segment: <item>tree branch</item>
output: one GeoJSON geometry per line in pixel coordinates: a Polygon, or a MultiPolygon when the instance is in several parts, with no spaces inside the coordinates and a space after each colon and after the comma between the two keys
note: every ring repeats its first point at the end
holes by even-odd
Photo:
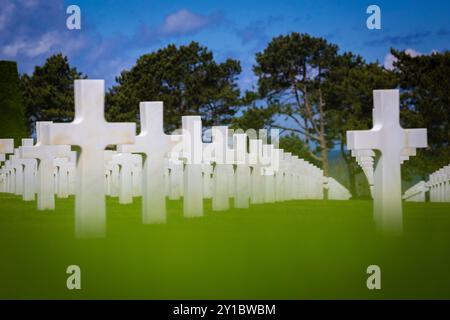
{"type": "Polygon", "coordinates": [[[273,127],[276,128],[287,131],[291,131],[299,133],[309,137],[310,138],[315,140],[318,141],[318,137],[307,132],[299,129],[296,129],[282,126],[275,124],[274,123],[273,127]]]}

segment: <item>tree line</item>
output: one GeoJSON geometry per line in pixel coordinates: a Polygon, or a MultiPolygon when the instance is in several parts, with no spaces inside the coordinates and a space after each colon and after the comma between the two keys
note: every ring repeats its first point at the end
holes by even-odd
{"type": "MultiPolygon", "coordinates": [[[[428,150],[418,150],[418,154],[403,166],[404,176],[412,180],[421,177],[450,162],[450,132],[449,128],[450,84],[450,51],[412,57],[405,52],[391,49],[391,54],[395,57],[394,70],[387,70],[377,62],[370,63],[352,52],[340,52],[337,45],[329,43],[326,39],[295,32],[273,38],[262,51],[257,53],[253,71],[257,81],[256,88],[242,93],[237,83],[241,72],[241,63],[233,58],[219,63],[208,48],[195,42],[182,46],[169,45],[154,52],[142,55],[131,69],[122,71],[116,78],[116,84],[106,92],[106,116],[108,121],[131,121],[139,123],[139,101],[164,101],[165,130],[170,131],[180,127],[181,115],[200,114],[205,127],[226,124],[236,128],[278,128],[281,132],[280,147],[319,165],[328,176],[330,169],[330,150],[338,151],[345,164],[348,181],[343,181],[355,197],[361,193],[356,180],[362,172],[345,147],[346,130],[370,129],[372,125],[372,90],[399,88],[401,92],[401,124],[406,128],[428,127],[429,146],[428,150]]],[[[31,132],[34,121],[45,120],[63,122],[72,121],[74,112],[73,81],[88,76],[69,64],[68,58],[59,53],[48,58],[43,66],[36,66],[32,75],[20,75],[20,87],[26,112],[27,128],[31,132]]]]}

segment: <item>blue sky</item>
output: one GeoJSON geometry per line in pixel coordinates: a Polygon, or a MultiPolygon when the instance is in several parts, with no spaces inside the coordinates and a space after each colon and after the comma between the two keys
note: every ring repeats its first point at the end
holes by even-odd
{"type": "Polygon", "coordinates": [[[389,47],[407,49],[412,54],[428,54],[435,50],[441,51],[450,48],[450,1],[412,0],[407,1],[321,0],[221,1],[194,0],[178,1],[129,0],[125,1],[102,0],[0,0],[0,60],[17,60],[20,72],[31,72],[36,64],[42,64],[49,55],[60,52],[68,56],[71,63],[91,78],[105,78],[108,86],[114,85],[114,79],[121,70],[130,68],[140,55],[153,51],[170,43],[186,44],[193,40],[197,41],[211,49],[219,61],[229,58],[240,59],[243,69],[239,82],[242,89],[249,89],[256,83],[251,70],[256,52],[261,51],[272,37],[296,31],[324,37],[330,42],[337,44],[342,52],[349,51],[362,55],[367,61],[378,61],[389,66],[389,47]],[[81,30],[66,30],[66,7],[76,3],[81,9],[82,21],[81,30]],[[382,30],[370,30],[366,28],[366,9],[371,3],[381,7],[382,30]]]}

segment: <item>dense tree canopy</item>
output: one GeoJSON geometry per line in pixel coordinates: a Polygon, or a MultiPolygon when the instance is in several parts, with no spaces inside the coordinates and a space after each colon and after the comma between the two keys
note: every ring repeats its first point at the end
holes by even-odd
{"type": "Polygon", "coordinates": [[[48,58],[43,66],[36,66],[31,76],[24,74],[21,78],[21,84],[27,116],[29,133],[33,131],[33,125],[35,121],[46,121],[67,122],[72,120],[74,115],[74,80],[86,77],[74,67],[70,67],[68,58],[61,54],[57,54],[48,58]]]}
{"type": "Polygon", "coordinates": [[[322,165],[319,161],[311,156],[309,150],[305,145],[304,141],[296,134],[293,132],[291,132],[279,138],[279,148],[284,150],[284,152],[288,152],[299,157],[299,158],[303,159],[318,166],[322,165]]]}
{"type": "Polygon", "coordinates": [[[22,97],[22,94],[19,87],[19,77],[16,62],[10,61],[0,61],[0,122],[0,138],[14,138],[16,146],[20,145],[20,139],[27,137],[25,124],[26,124],[25,110],[22,97]]]}
{"type": "Polygon", "coordinates": [[[274,117],[277,112],[277,108],[274,106],[256,106],[255,101],[258,97],[257,93],[251,92],[246,92],[245,96],[241,100],[243,105],[245,107],[242,113],[233,119],[231,125],[234,128],[238,128],[243,130],[254,129],[269,129],[273,127],[274,123],[274,117]]]}
{"type": "Polygon", "coordinates": [[[450,76],[450,51],[413,57],[402,51],[392,50],[392,54],[396,57],[397,61],[394,65],[402,92],[402,123],[404,127],[421,128],[428,128],[428,140],[429,148],[425,150],[419,150],[418,156],[410,159],[405,168],[425,178],[426,175],[450,162],[450,76]]]}
{"type": "Polygon", "coordinates": [[[240,102],[240,93],[236,81],[241,69],[239,61],[229,59],[222,63],[215,62],[212,52],[193,41],[190,45],[178,47],[171,45],[152,53],[141,56],[129,71],[123,71],[117,79],[118,84],[113,88],[108,96],[108,119],[116,121],[134,121],[138,119],[139,101],[163,101],[166,130],[173,130],[179,127],[182,115],[200,114],[205,126],[229,123],[235,113],[240,102]]]}

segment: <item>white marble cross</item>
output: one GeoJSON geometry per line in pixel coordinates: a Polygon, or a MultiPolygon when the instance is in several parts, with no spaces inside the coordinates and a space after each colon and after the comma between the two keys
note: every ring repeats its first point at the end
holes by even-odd
{"type": "MultiPolygon", "coordinates": [[[[301,199],[305,199],[307,198],[308,190],[308,180],[307,175],[308,177],[307,165],[308,163],[303,159],[299,159],[298,162],[298,169],[300,178],[299,189],[299,194],[298,198],[301,199]]],[[[283,163],[285,162],[284,160],[283,163]]]]}
{"type": "MultiPolygon", "coordinates": [[[[24,169],[23,170],[23,195],[22,199],[25,201],[34,201],[35,197],[35,177],[37,169],[37,159],[26,159],[19,157],[17,160],[19,164],[23,165],[24,169]]],[[[33,139],[22,139],[22,146],[33,146],[33,139]]],[[[20,156],[20,149],[19,151],[16,156],[20,156]]]]}
{"type": "Polygon", "coordinates": [[[450,165],[443,167],[443,178],[444,182],[442,188],[443,186],[442,194],[443,202],[450,202],[450,165]]]}
{"type": "Polygon", "coordinates": [[[110,172],[109,175],[109,189],[107,190],[109,193],[108,195],[112,197],[118,197],[119,193],[119,167],[117,164],[113,164],[111,161],[106,164],[105,168],[110,172]]]}
{"type": "MultiPolygon", "coordinates": [[[[379,160],[374,173],[374,186],[373,191],[374,205],[373,203],[374,211],[374,218],[375,222],[378,227],[383,228],[383,203],[381,199],[383,194],[381,186],[382,184],[384,171],[382,162],[379,160]],[[380,187],[376,188],[375,189],[375,185],[380,187]]],[[[408,145],[400,150],[400,155],[399,160],[400,166],[412,156],[416,156],[416,147],[408,145]]],[[[374,106],[373,111],[373,120],[374,124],[382,122],[383,120],[382,108],[374,106]]],[[[406,140],[409,141],[410,129],[404,129],[406,134],[406,140]]],[[[425,141],[423,146],[426,146],[426,141],[425,141]]],[[[426,140],[426,134],[426,132],[424,136],[426,140]]],[[[400,233],[400,228],[398,232],[400,233]]]]}
{"type": "Polygon", "coordinates": [[[113,164],[111,163],[112,159],[113,156],[117,154],[117,151],[113,150],[105,150],[104,153],[105,167],[105,171],[109,172],[107,176],[105,176],[105,178],[109,178],[109,181],[107,185],[106,183],[107,190],[106,188],[105,194],[112,197],[118,197],[119,191],[119,167],[117,164],[113,164]]]}
{"type": "Polygon", "coordinates": [[[71,195],[75,195],[76,185],[76,172],[77,152],[72,150],[69,154],[69,161],[67,169],[68,171],[68,194],[71,195]]]}
{"type": "Polygon", "coordinates": [[[292,199],[296,200],[301,198],[300,191],[300,185],[302,169],[301,167],[302,163],[297,155],[293,155],[291,158],[292,164],[292,169],[291,167],[292,173],[291,196],[292,199]]]}
{"type": "Polygon", "coordinates": [[[169,157],[166,162],[167,162],[168,172],[169,170],[168,177],[168,185],[169,191],[168,195],[170,200],[179,200],[182,194],[183,190],[184,176],[183,169],[183,164],[182,160],[173,157],[169,157]]]}
{"type": "Polygon", "coordinates": [[[406,201],[421,202],[425,202],[426,198],[425,194],[428,190],[427,186],[425,181],[420,181],[418,183],[406,190],[402,198],[406,201]]]}
{"type": "Polygon", "coordinates": [[[440,202],[440,189],[439,180],[438,171],[436,171],[430,175],[428,185],[430,189],[429,193],[430,195],[430,202],[440,202]]]}
{"type": "Polygon", "coordinates": [[[76,232],[77,237],[101,237],[105,235],[106,213],[105,215],[104,150],[108,145],[133,144],[136,130],[135,123],[108,123],[104,117],[104,80],[75,80],[74,88],[75,94],[75,120],[70,123],[56,123],[48,126],[48,143],[58,145],[75,145],[81,148],[77,164],[76,200],[75,204],[76,232]]]}
{"type": "Polygon", "coordinates": [[[7,191],[7,174],[6,170],[2,168],[0,170],[0,192],[2,193],[6,193],[7,191]]]}
{"type": "Polygon", "coordinates": [[[371,196],[373,197],[374,172],[374,160],[375,154],[372,149],[371,151],[370,149],[366,150],[362,149],[363,150],[352,150],[351,153],[357,160],[357,162],[363,171],[367,179],[369,186],[371,196]]]}
{"type": "Polygon", "coordinates": [[[443,167],[444,171],[444,179],[445,183],[443,187],[443,196],[444,202],[450,202],[450,165],[443,167]]]}
{"type": "Polygon", "coordinates": [[[14,152],[14,140],[12,139],[0,139],[0,163],[5,161],[5,155],[14,152]]]}
{"type": "Polygon", "coordinates": [[[19,148],[21,158],[26,158],[39,159],[38,171],[37,178],[38,182],[37,195],[37,202],[38,210],[53,210],[55,207],[54,192],[54,167],[53,162],[56,157],[67,157],[70,152],[70,146],[65,145],[55,146],[44,144],[47,139],[48,131],[45,131],[52,122],[36,122],[36,127],[37,141],[35,146],[23,146],[19,148]]]}
{"type": "Polygon", "coordinates": [[[128,204],[132,203],[133,199],[132,169],[133,158],[131,153],[118,153],[112,157],[111,163],[119,166],[119,204],[128,204]]]}
{"type": "Polygon", "coordinates": [[[213,181],[212,177],[213,169],[212,165],[209,163],[202,163],[202,171],[203,191],[203,195],[204,199],[211,199],[213,194],[213,181]]]}
{"type": "Polygon", "coordinates": [[[328,199],[333,200],[347,200],[351,198],[351,195],[349,191],[335,179],[331,177],[328,177],[328,199]]]}
{"type": "Polygon", "coordinates": [[[14,170],[15,174],[15,187],[14,194],[17,195],[23,195],[23,184],[24,180],[23,171],[23,166],[21,162],[20,163],[20,158],[18,154],[18,149],[15,149],[14,153],[15,154],[10,156],[11,166],[14,170]]]}
{"type": "MultiPolygon", "coordinates": [[[[214,150],[215,146],[212,141],[209,143],[204,143],[202,140],[202,174],[203,186],[202,190],[204,199],[212,199],[214,192],[214,179],[213,175],[214,155],[214,150]]],[[[212,128],[204,131],[204,136],[212,140],[212,128]]]]}
{"type": "Polygon", "coordinates": [[[263,189],[262,166],[261,162],[262,156],[262,149],[263,141],[259,139],[249,139],[249,163],[252,168],[251,175],[251,195],[250,200],[252,204],[258,204],[263,202],[263,189]]]}
{"type": "MultiPolygon", "coordinates": [[[[263,177],[262,175],[263,183],[263,188],[264,196],[263,198],[265,203],[271,203],[275,202],[275,166],[273,166],[273,161],[275,160],[274,146],[269,144],[264,144],[262,147],[263,153],[263,157],[268,160],[269,165],[263,168],[263,177]]],[[[296,187],[298,186],[296,183],[296,187]]]]}
{"type": "MultiPolygon", "coordinates": [[[[293,188],[292,183],[293,185],[293,166],[294,166],[292,153],[288,152],[284,152],[283,157],[283,161],[285,170],[284,179],[284,200],[292,200],[293,198],[292,190],[293,188]]],[[[303,181],[305,186],[308,184],[308,180],[306,176],[305,176],[303,181]]],[[[305,192],[304,198],[306,199],[307,198],[307,194],[305,192]]]]}
{"type": "Polygon", "coordinates": [[[300,171],[303,171],[303,177],[306,181],[305,186],[305,199],[323,199],[324,193],[325,181],[327,180],[323,175],[323,171],[319,168],[312,164],[306,161],[302,161],[299,159],[299,163],[301,162],[303,167],[300,171]]]}
{"type": "Polygon", "coordinates": [[[141,154],[132,154],[132,162],[131,171],[132,175],[133,197],[137,197],[142,196],[142,189],[143,181],[142,177],[143,165],[143,158],[141,154]]]}
{"type": "Polygon", "coordinates": [[[105,194],[106,196],[110,196],[111,194],[111,172],[106,164],[105,169],[105,181],[104,179],[105,185],[105,194]]]}
{"type": "Polygon", "coordinates": [[[374,209],[375,217],[380,214],[380,223],[383,230],[389,233],[396,234],[401,234],[403,225],[402,220],[402,207],[400,159],[403,148],[422,148],[427,146],[427,134],[426,129],[403,129],[400,125],[399,90],[374,90],[374,125],[371,130],[351,131],[347,131],[347,145],[350,150],[365,149],[376,149],[381,151],[381,157],[375,170],[374,200],[374,209]]]}
{"type": "Polygon", "coordinates": [[[203,216],[203,201],[202,178],[203,144],[202,146],[202,124],[200,116],[182,116],[182,128],[183,132],[182,141],[182,156],[185,162],[183,194],[183,211],[185,217],[196,217],[203,216]]]}
{"type": "Polygon", "coordinates": [[[213,175],[213,186],[212,207],[213,211],[222,211],[230,209],[229,196],[229,188],[228,181],[230,168],[232,171],[232,164],[228,163],[229,158],[228,141],[228,126],[214,126],[212,129],[212,142],[214,150],[213,153],[213,160],[215,163],[213,175]]]}
{"type": "Polygon", "coordinates": [[[135,144],[119,146],[119,151],[124,152],[142,153],[146,155],[146,159],[143,166],[143,186],[142,213],[143,223],[147,224],[154,223],[166,223],[166,199],[164,185],[164,171],[165,157],[180,140],[182,136],[176,135],[168,135],[164,132],[163,123],[163,102],[140,102],[141,133],[136,138],[135,144]]]}
{"type": "Polygon", "coordinates": [[[430,202],[450,202],[450,166],[446,166],[436,171],[429,176],[429,180],[427,184],[429,188],[430,196],[430,202]]]}
{"type": "MultiPolygon", "coordinates": [[[[276,158],[279,164],[275,171],[275,199],[277,202],[281,202],[285,200],[285,170],[286,170],[284,158],[284,154],[283,149],[275,149],[273,150],[274,154],[274,158],[276,158]]],[[[301,188],[301,183],[299,186],[300,190],[301,188]]]]}
{"type": "Polygon", "coordinates": [[[6,175],[6,181],[7,179],[6,187],[6,192],[10,193],[14,193],[15,191],[15,173],[14,175],[15,170],[11,167],[11,162],[10,160],[6,160],[4,165],[3,168],[5,170],[4,172],[6,175]]]}
{"type": "Polygon", "coordinates": [[[233,148],[235,155],[236,170],[235,175],[235,193],[234,208],[249,208],[250,192],[250,171],[248,155],[247,148],[247,135],[238,133],[233,135],[233,148]]]}
{"type": "Polygon", "coordinates": [[[169,197],[170,193],[170,179],[169,181],[170,175],[170,171],[168,165],[168,158],[165,158],[163,172],[164,170],[164,185],[165,193],[166,197],[169,197]]]}
{"type": "Polygon", "coordinates": [[[54,165],[57,169],[57,176],[56,193],[59,199],[60,198],[67,198],[69,194],[69,162],[68,158],[55,158],[54,161],[54,165]]]}

